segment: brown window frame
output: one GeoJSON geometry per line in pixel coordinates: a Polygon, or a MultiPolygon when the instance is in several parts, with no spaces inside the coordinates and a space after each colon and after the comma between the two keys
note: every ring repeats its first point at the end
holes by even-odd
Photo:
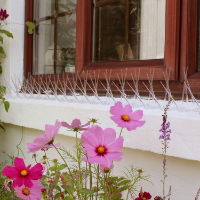
{"type": "Polygon", "coordinates": [[[194,1],[186,0],[182,0],[182,11],[181,36],[181,44],[180,49],[181,47],[180,58],[180,76],[179,80],[182,84],[186,78],[186,76],[189,83],[193,93],[199,100],[200,96],[200,72],[197,72],[197,65],[200,64],[200,63],[197,62],[198,42],[196,42],[200,39],[198,35],[199,35],[199,19],[198,19],[200,14],[198,10],[198,0],[192,0],[194,1]]]}
{"type": "MultiPolygon", "coordinates": [[[[164,80],[163,72],[167,70],[171,72],[170,80],[177,80],[178,76],[178,61],[177,57],[179,53],[179,33],[180,21],[179,17],[180,13],[180,0],[166,0],[166,15],[165,48],[164,59],[133,61],[111,62],[97,62],[95,63],[91,62],[91,48],[92,22],[92,0],[77,0],[77,22],[76,29],[77,33],[76,38],[76,72],[79,73],[86,71],[91,72],[98,69],[99,73],[105,72],[105,69],[110,69],[114,73],[120,73],[122,68],[126,68],[128,74],[132,73],[136,69],[140,68],[140,80],[146,80],[147,78],[146,73],[148,73],[150,69],[154,71],[154,80],[164,80]],[[178,20],[173,20],[175,18],[178,20]]],[[[27,34],[27,29],[25,29],[25,75],[32,74],[33,63],[31,62],[33,58],[33,53],[32,46],[33,40],[32,35],[27,34]]],[[[34,0],[26,0],[26,14],[25,21],[33,21],[33,10],[34,0]]]]}
{"type": "Polygon", "coordinates": [[[126,68],[128,76],[127,77],[129,80],[129,74],[131,74],[135,69],[140,68],[140,80],[147,80],[146,72],[147,74],[151,68],[154,72],[154,80],[164,80],[164,76],[163,74],[166,70],[170,71],[170,80],[178,80],[178,60],[177,58],[179,54],[179,42],[180,20],[180,0],[167,0],[166,4],[165,42],[164,59],[145,60],[135,61],[108,62],[101,62],[91,63],[91,39],[92,29],[91,31],[92,23],[92,0],[85,0],[83,1],[79,1],[77,8],[77,46],[80,48],[77,48],[76,64],[77,72],[80,73],[83,71],[87,71],[91,72],[98,69],[99,73],[103,76],[103,72],[106,69],[112,69],[113,77],[115,77],[115,73],[118,74],[120,73],[122,68],[126,68]]]}
{"type": "MultiPolygon", "coordinates": [[[[121,74],[122,69],[126,68],[127,75],[126,79],[130,79],[133,77],[130,77],[135,71],[140,70],[140,81],[148,80],[147,74],[152,71],[154,72],[154,88],[158,91],[164,91],[159,81],[165,81],[164,73],[167,71],[170,72],[170,90],[180,98],[182,93],[186,71],[187,73],[187,78],[190,84],[193,93],[196,97],[200,98],[200,72],[197,72],[197,52],[198,28],[198,12],[197,7],[198,0],[166,0],[166,13],[165,36],[165,42],[164,59],[151,60],[131,61],[109,62],[99,62],[93,63],[91,60],[91,53],[92,17],[92,0],[77,0],[78,4],[77,5],[76,46],[76,71],[79,75],[84,74],[85,70],[93,75],[95,71],[98,71],[99,78],[104,79],[105,74],[105,70],[112,70],[112,79],[117,79],[117,75],[121,74]]],[[[25,51],[24,68],[26,79],[32,72],[32,61],[33,57],[32,50],[32,44],[33,40],[32,35],[27,34],[27,28],[25,28],[25,51]]],[[[25,21],[33,21],[33,0],[25,0],[26,8],[25,21]]],[[[141,91],[144,90],[141,83],[141,91]]],[[[53,78],[58,75],[51,75],[53,78]]]]}

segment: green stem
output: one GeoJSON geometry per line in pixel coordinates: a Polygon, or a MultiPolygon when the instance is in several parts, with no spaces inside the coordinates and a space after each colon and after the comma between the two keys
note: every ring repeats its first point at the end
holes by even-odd
{"type": "MultiPolygon", "coordinates": [[[[85,188],[87,188],[87,177],[88,167],[88,163],[86,161],[86,170],[85,183],[85,188]]],[[[87,194],[85,194],[85,200],[87,200],[87,194]]]]}
{"type": "Polygon", "coordinates": [[[15,157],[19,157],[19,152],[21,151],[22,154],[24,158],[25,158],[24,154],[21,148],[20,149],[21,142],[22,144],[24,134],[23,131],[23,125],[22,128],[22,134],[19,142],[16,146],[17,150],[17,156],[15,157]]]}
{"type": "Polygon", "coordinates": [[[50,167],[49,159],[48,158],[45,150],[44,149],[45,159],[46,157],[45,161],[46,160],[49,167],[50,167]]]}
{"type": "Polygon", "coordinates": [[[64,163],[65,163],[71,177],[73,177],[73,176],[69,167],[67,163],[62,155],[58,149],[54,144],[52,144],[55,149],[62,159],[64,163]]]}
{"type": "Polygon", "coordinates": [[[99,174],[100,170],[99,169],[99,164],[97,167],[97,182],[96,186],[97,184],[97,189],[96,200],[97,200],[98,196],[99,184],[99,174]]]}
{"type": "MultiPolygon", "coordinates": [[[[82,179],[81,164],[81,159],[79,147],[78,142],[78,136],[77,135],[78,131],[76,131],[76,153],[78,165],[78,168],[79,172],[77,172],[81,174],[80,175],[78,178],[79,180],[77,188],[78,190],[83,187],[82,179]]],[[[80,197],[78,194],[79,198],[80,198],[80,197]]]]}
{"type": "Polygon", "coordinates": [[[80,154],[78,153],[80,153],[79,149],[78,140],[77,133],[79,132],[76,132],[76,152],[77,156],[78,166],[79,171],[81,171],[81,163],[80,154]]]}
{"type": "Polygon", "coordinates": [[[122,127],[119,135],[120,136],[121,136],[123,129],[122,127]]]}
{"type": "MultiPolygon", "coordinates": [[[[92,173],[91,164],[89,162],[89,167],[90,181],[90,192],[92,189],[92,173]]],[[[90,193],[90,200],[92,199],[92,195],[90,193]]]]}

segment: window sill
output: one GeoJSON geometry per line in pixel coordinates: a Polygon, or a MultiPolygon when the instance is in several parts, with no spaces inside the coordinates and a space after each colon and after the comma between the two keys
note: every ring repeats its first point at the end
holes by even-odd
{"type": "MultiPolygon", "coordinates": [[[[54,123],[56,119],[63,121],[71,122],[75,118],[79,118],[83,123],[91,118],[99,119],[100,125],[105,128],[110,127],[116,129],[118,133],[120,131],[110,119],[109,109],[110,105],[103,105],[80,103],[70,103],[51,100],[45,100],[25,98],[11,98],[9,99],[11,106],[9,111],[7,114],[1,106],[0,119],[6,123],[40,130],[44,130],[44,125],[47,123],[54,123]]],[[[169,144],[168,155],[181,158],[192,160],[200,161],[200,150],[199,146],[200,136],[199,132],[200,128],[200,122],[199,113],[185,111],[185,112],[176,111],[174,108],[167,114],[171,123],[172,135],[172,139],[169,144]]],[[[151,107],[144,109],[144,118],[146,123],[143,127],[131,132],[125,131],[122,133],[125,138],[125,147],[144,151],[148,151],[161,154],[161,145],[158,138],[162,117],[161,118],[162,112],[160,109],[150,108],[151,107]]],[[[59,134],[60,134],[72,137],[75,135],[65,129],[61,129],[59,134]]],[[[188,107],[190,103],[183,104],[188,107]]]]}

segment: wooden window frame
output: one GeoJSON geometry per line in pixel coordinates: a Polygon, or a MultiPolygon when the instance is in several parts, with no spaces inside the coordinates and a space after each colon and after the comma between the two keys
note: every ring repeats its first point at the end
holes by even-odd
{"type": "Polygon", "coordinates": [[[146,75],[150,69],[154,71],[154,80],[164,80],[164,76],[163,74],[166,70],[170,72],[170,80],[178,80],[178,66],[179,62],[178,58],[179,52],[179,44],[180,22],[180,0],[166,0],[166,8],[165,31],[165,42],[164,59],[147,60],[133,61],[109,62],[91,62],[91,55],[92,21],[92,0],[85,0],[83,1],[78,1],[77,10],[77,35],[76,46],[78,46],[77,50],[76,61],[76,69],[78,73],[85,71],[91,72],[98,69],[100,75],[102,71],[102,79],[103,77],[103,72],[107,69],[112,69],[113,74],[113,78],[115,78],[115,73],[120,74],[122,69],[126,68],[128,74],[127,79],[131,78],[129,75],[136,69],[140,68],[140,80],[148,80],[146,75]]]}
{"type": "MultiPolygon", "coordinates": [[[[179,44],[180,22],[180,0],[166,0],[166,8],[165,41],[164,59],[133,61],[107,62],[97,62],[95,63],[91,62],[91,56],[92,16],[92,0],[77,0],[77,6],[76,45],[76,73],[80,74],[84,71],[92,72],[98,69],[100,74],[100,78],[103,78],[105,69],[112,70],[113,78],[116,78],[115,74],[120,74],[122,69],[126,68],[128,74],[127,79],[131,78],[129,75],[136,69],[140,68],[140,80],[147,80],[147,74],[150,70],[154,70],[154,80],[164,80],[163,74],[166,70],[170,71],[170,80],[178,80],[178,68],[179,62],[178,58],[179,52],[179,44]]],[[[27,28],[25,28],[25,49],[24,53],[25,57],[25,74],[26,78],[29,74],[32,74],[33,62],[33,37],[27,33],[27,28]]],[[[33,10],[34,0],[26,0],[25,21],[33,21],[33,10]]]]}
{"type": "Polygon", "coordinates": [[[185,79],[185,75],[187,71],[187,78],[194,93],[199,93],[200,91],[199,87],[200,83],[200,72],[197,72],[197,64],[198,66],[197,57],[197,52],[198,48],[197,41],[199,40],[198,35],[199,31],[198,18],[198,0],[192,0],[194,1],[187,0],[183,0],[182,3],[182,13],[181,36],[181,42],[180,63],[180,80],[182,83],[185,79]]]}

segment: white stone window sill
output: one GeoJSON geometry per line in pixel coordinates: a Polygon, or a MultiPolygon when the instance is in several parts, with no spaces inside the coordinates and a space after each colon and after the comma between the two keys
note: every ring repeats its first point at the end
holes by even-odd
{"type": "MultiPolygon", "coordinates": [[[[46,100],[22,98],[10,98],[9,100],[11,105],[8,113],[7,114],[1,106],[0,119],[6,123],[40,130],[44,130],[44,125],[47,123],[54,123],[56,119],[70,123],[73,119],[78,118],[84,123],[91,118],[99,119],[100,125],[105,128],[115,128],[118,134],[121,128],[116,128],[115,123],[111,121],[109,111],[110,105],[106,105],[79,103],[68,103],[51,100],[46,100]]],[[[172,139],[169,144],[168,155],[186,159],[200,161],[200,147],[199,143],[200,139],[200,117],[198,113],[190,112],[192,113],[187,112],[169,111],[168,118],[170,120],[172,132],[171,137],[172,139]]],[[[125,131],[122,133],[125,138],[125,147],[135,149],[152,152],[160,154],[162,153],[161,148],[161,144],[158,138],[160,133],[159,132],[162,121],[162,111],[158,109],[148,109],[144,109],[144,118],[146,123],[143,127],[131,132],[125,131]]],[[[62,128],[59,133],[68,136],[74,136],[73,133],[62,128]]]]}

